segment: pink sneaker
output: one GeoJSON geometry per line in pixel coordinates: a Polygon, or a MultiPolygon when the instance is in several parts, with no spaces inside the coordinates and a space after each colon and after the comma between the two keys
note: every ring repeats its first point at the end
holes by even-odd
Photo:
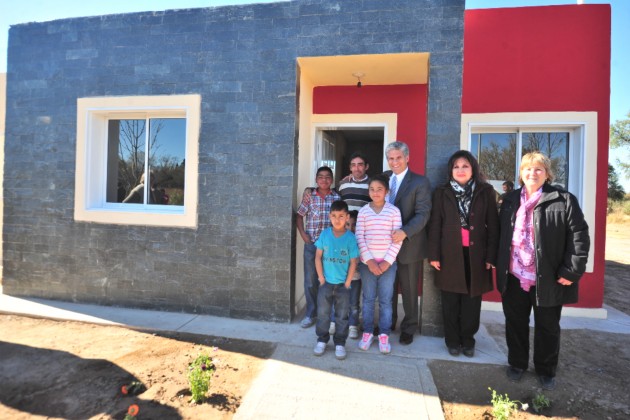
{"type": "Polygon", "coordinates": [[[372,333],[363,333],[362,338],[358,345],[358,347],[362,350],[367,351],[370,347],[374,339],[374,337],[372,333]]]}
{"type": "Polygon", "coordinates": [[[378,337],[379,343],[379,351],[383,354],[387,354],[391,353],[391,346],[389,342],[389,338],[388,335],[384,334],[380,334],[378,337]]]}

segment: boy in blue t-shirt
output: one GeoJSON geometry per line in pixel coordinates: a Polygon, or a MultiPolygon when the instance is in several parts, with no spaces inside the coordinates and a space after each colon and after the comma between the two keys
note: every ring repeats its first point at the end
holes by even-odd
{"type": "Polygon", "coordinates": [[[346,223],[349,218],[348,205],[343,201],[339,200],[332,203],[330,210],[329,217],[332,226],[323,231],[315,243],[316,248],[315,265],[320,285],[317,297],[317,314],[316,333],[318,337],[313,353],[318,356],[323,355],[326,349],[326,345],[330,338],[329,330],[332,307],[334,306],[336,327],[333,339],[335,346],[335,355],[337,359],[342,360],[346,358],[345,344],[348,336],[349,325],[350,286],[358,263],[359,251],[354,234],[346,229],[346,223]]]}

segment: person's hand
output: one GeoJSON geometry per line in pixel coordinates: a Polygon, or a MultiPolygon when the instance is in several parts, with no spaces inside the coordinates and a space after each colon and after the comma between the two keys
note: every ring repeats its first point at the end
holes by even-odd
{"type": "Polygon", "coordinates": [[[562,277],[561,277],[556,281],[560,284],[564,286],[570,286],[573,282],[570,281],[562,277]]]}
{"type": "Polygon", "coordinates": [[[305,244],[313,244],[313,242],[308,234],[306,234],[302,236],[302,238],[305,244]]]}
{"type": "Polygon", "coordinates": [[[386,261],[383,261],[378,264],[378,265],[381,270],[383,273],[388,270],[391,266],[391,264],[386,261]]]}
{"type": "Polygon", "coordinates": [[[441,268],[440,263],[439,261],[430,261],[430,265],[433,266],[436,270],[440,271],[441,268]]]}
{"type": "Polygon", "coordinates": [[[401,229],[397,229],[392,232],[392,239],[394,243],[401,243],[406,237],[407,239],[407,234],[402,230],[401,229]]]}
{"type": "Polygon", "coordinates": [[[351,282],[352,280],[350,279],[345,282],[344,286],[346,289],[350,289],[351,287],[351,282]]]}
{"type": "Polygon", "coordinates": [[[371,273],[378,276],[379,275],[380,275],[383,273],[378,264],[372,259],[370,260],[368,260],[366,264],[371,273]]]}
{"type": "Polygon", "coordinates": [[[492,270],[490,269],[494,268],[496,267],[489,263],[484,264],[486,265],[486,270],[492,270]]]}

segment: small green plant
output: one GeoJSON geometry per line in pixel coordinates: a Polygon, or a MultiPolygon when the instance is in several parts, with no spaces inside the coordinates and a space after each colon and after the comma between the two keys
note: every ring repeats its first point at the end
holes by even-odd
{"type": "Polygon", "coordinates": [[[146,391],[146,387],[142,382],[138,381],[132,381],[131,383],[123,385],[121,388],[121,393],[124,395],[138,395],[146,391]]]}
{"type": "Polygon", "coordinates": [[[551,401],[543,394],[538,394],[533,398],[532,403],[532,407],[535,412],[538,413],[543,409],[545,408],[549,408],[551,405],[551,401]]]}
{"type": "Polygon", "coordinates": [[[188,379],[192,396],[191,401],[195,403],[202,403],[210,386],[211,379],[215,369],[212,357],[206,354],[201,354],[191,363],[189,365],[188,379]]]}
{"type": "Polygon", "coordinates": [[[507,394],[503,395],[497,393],[496,391],[489,387],[488,389],[492,391],[492,395],[491,402],[493,407],[492,410],[492,414],[496,420],[505,420],[509,418],[511,414],[519,408],[519,404],[523,404],[519,401],[515,400],[511,400],[507,394]]]}

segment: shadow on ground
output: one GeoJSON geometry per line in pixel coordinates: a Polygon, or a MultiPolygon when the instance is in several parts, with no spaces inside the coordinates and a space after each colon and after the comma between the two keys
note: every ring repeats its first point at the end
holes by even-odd
{"type": "MultiPolygon", "coordinates": [[[[130,404],[139,404],[141,412],[146,402],[139,402],[133,397],[124,397],[120,392],[121,384],[129,383],[138,379],[128,372],[115,364],[103,359],[84,359],[67,352],[34,347],[0,341],[0,403],[21,412],[49,417],[71,419],[83,419],[106,414],[114,418],[123,418],[130,404]],[[91,395],[89,400],[78,395],[91,395]],[[76,392],[79,386],[81,393],[76,392]]],[[[177,412],[169,407],[152,404],[151,412],[160,418],[177,419],[181,418],[177,412]]]]}

